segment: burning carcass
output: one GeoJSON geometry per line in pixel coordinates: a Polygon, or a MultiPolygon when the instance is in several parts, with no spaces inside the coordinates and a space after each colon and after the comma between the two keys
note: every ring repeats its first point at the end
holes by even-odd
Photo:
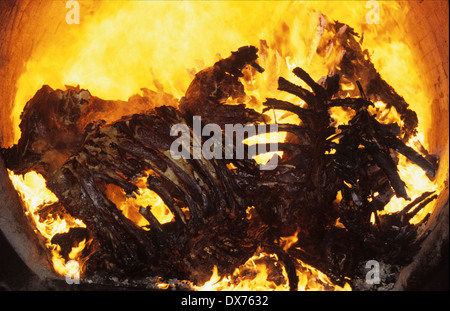
{"type": "Polygon", "coordinates": [[[250,277],[249,263],[267,266],[272,279],[269,283],[296,291],[302,283],[302,274],[316,269],[325,275],[321,281],[325,287],[348,288],[348,283],[355,285],[361,265],[372,259],[393,266],[404,267],[413,259],[427,234],[420,229],[429,217],[423,209],[438,196],[435,188],[418,190],[413,199],[399,169],[401,164],[417,168],[431,184],[438,168],[439,157],[429,154],[417,139],[418,116],[375,69],[369,55],[361,49],[361,38],[346,24],[329,21],[321,24],[322,39],[315,49],[320,56],[334,63],[333,68],[326,76],[313,76],[297,65],[291,68],[296,80],[277,77],[271,81],[279,93],[260,100],[251,95],[256,88],[250,90],[255,76],[265,74],[262,61],[269,53],[266,41],[260,41],[259,49],[253,46],[244,46],[195,74],[184,95],[179,100],[161,89],[156,92],[147,89],[127,100],[104,100],[79,87],[57,90],[43,86],[26,105],[21,117],[21,137],[15,146],[2,149],[2,156],[19,193],[27,197],[18,175],[36,171],[44,178],[46,187],[53,195],[51,201],[40,201],[29,213],[37,227],[51,219],[61,220],[67,226],[43,236],[63,268],[59,273],[66,274],[64,263],[74,260],[80,261],[83,278],[105,280],[112,276],[121,279],[155,276],[191,280],[198,288],[212,277],[230,275],[227,286],[236,286],[250,277]],[[226,131],[227,124],[264,128],[266,136],[248,130],[242,135],[226,131]],[[384,212],[394,198],[409,200],[401,209],[389,214],[384,212]],[[272,166],[261,171],[264,155],[272,166]],[[198,135],[198,122],[201,129],[212,129],[205,135],[198,135]],[[174,128],[183,129],[181,137],[174,134],[174,128]],[[244,146],[244,156],[238,156],[240,146],[244,146]]]}

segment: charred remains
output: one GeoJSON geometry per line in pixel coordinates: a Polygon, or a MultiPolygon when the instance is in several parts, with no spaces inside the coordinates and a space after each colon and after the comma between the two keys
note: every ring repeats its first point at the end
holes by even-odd
{"type": "Polygon", "coordinates": [[[213,266],[217,267],[220,274],[229,274],[245,262],[259,249],[278,256],[288,275],[290,288],[296,290],[298,282],[296,271],[299,260],[325,272],[335,283],[342,284],[353,278],[358,265],[364,261],[374,259],[390,264],[405,265],[412,259],[423,236],[418,234],[419,225],[411,225],[408,220],[437,196],[429,191],[409,204],[400,212],[378,217],[377,213],[395,196],[410,200],[407,190],[397,171],[397,155],[402,154],[433,178],[437,168],[432,157],[423,150],[419,152],[404,143],[416,132],[417,117],[404,101],[378,74],[356,40],[356,34],[346,25],[335,23],[330,26],[346,45],[347,52],[341,62],[340,71],[318,82],[300,67],[292,71],[309,89],[280,77],[278,81],[278,90],[297,96],[302,106],[274,98],[268,98],[261,113],[243,104],[233,105],[226,104],[228,97],[238,100],[245,96],[244,86],[240,80],[246,67],[250,65],[261,73],[263,69],[256,63],[258,48],[245,46],[197,74],[177,107],[177,101],[168,94],[158,94],[145,90],[144,95],[131,98],[133,102],[107,101],[94,97],[86,90],[71,88],[63,91],[44,86],[27,104],[22,115],[22,136],[18,144],[1,152],[7,167],[18,174],[34,170],[46,177],[48,187],[58,196],[59,204],[41,209],[42,216],[62,209],[87,225],[56,236],[51,241],[60,246],[64,257],[83,239],[92,240],[83,254],[86,260],[84,275],[155,276],[186,279],[201,283],[209,279],[213,266]],[[278,124],[279,131],[288,133],[286,140],[278,145],[283,154],[274,170],[260,171],[255,160],[221,159],[172,159],[169,148],[176,137],[169,135],[173,124],[184,124],[192,130],[192,116],[201,116],[203,123],[230,124],[266,124],[271,119],[263,113],[273,109],[287,111],[298,116],[299,124],[278,124]],[[172,222],[160,223],[152,213],[152,206],[141,206],[138,212],[149,222],[146,227],[139,227],[119,210],[107,190],[112,185],[128,197],[139,196],[138,178],[146,178],[146,186],[161,198],[175,218],[172,222]],[[404,122],[403,127],[394,124],[382,124],[369,110],[376,96],[398,111],[404,122]],[[355,112],[348,124],[336,126],[331,117],[330,108],[344,107],[355,112]],[[107,110],[130,106],[137,106],[141,107],[139,113],[124,111],[122,120],[109,120],[107,110]],[[351,97],[341,96],[340,85],[341,79],[358,85],[351,97]],[[298,235],[298,241],[285,250],[281,244],[282,237],[298,235]]]}

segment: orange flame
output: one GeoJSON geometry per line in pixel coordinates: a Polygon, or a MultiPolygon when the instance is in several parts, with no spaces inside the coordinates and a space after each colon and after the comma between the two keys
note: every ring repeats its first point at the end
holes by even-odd
{"type": "MultiPolygon", "coordinates": [[[[195,289],[201,291],[259,291],[288,291],[289,287],[287,274],[285,268],[281,265],[282,280],[275,281],[271,279],[271,270],[262,259],[267,258],[273,260],[278,266],[278,257],[274,254],[268,254],[261,252],[252,257],[245,263],[234,271],[232,275],[219,277],[217,266],[214,267],[211,278],[204,284],[200,286],[194,286],[195,289]]],[[[347,283],[342,287],[333,284],[327,276],[318,270],[297,260],[297,275],[299,279],[298,291],[317,291],[321,290],[336,291],[351,291],[351,286],[347,283]]]]}
{"type": "MultiPolygon", "coordinates": [[[[58,202],[57,198],[46,186],[45,179],[39,174],[33,171],[29,172],[24,175],[16,175],[11,171],[7,170],[14,187],[18,192],[24,203],[26,211],[25,214],[31,218],[38,231],[46,239],[46,247],[52,252],[52,260],[55,271],[61,275],[65,275],[70,271],[70,267],[66,267],[65,259],[60,254],[60,246],[50,242],[54,235],[61,233],[67,233],[70,228],[80,227],[84,228],[87,226],[80,220],[65,214],[62,220],[58,214],[55,218],[51,213],[46,219],[41,219],[38,213],[41,207],[58,202]]],[[[82,251],[86,244],[86,240],[82,240],[76,247],[73,247],[69,255],[69,259],[74,260],[79,260],[82,251]]]]}
{"type": "MultiPolygon", "coordinates": [[[[93,10],[89,2],[81,2],[82,9],[81,24],[52,34],[42,40],[45,44],[36,47],[33,56],[27,61],[26,70],[18,81],[14,109],[11,116],[14,124],[16,141],[20,138],[20,115],[27,100],[45,83],[55,88],[62,88],[66,85],[80,85],[101,98],[125,100],[144,86],[159,92],[164,91],[179,97],[183,96],[195,73],[213,63],[220,56],[225,57],[239,46],[250,44],[260,47],[260,65],[266,69],[265,74],[247,75],[244,82],[249,104],[257,110],[266,97],[275,97],[302,105],[303,102],[286,93],[279,93],[275,82],[280,75],[291,81],[299,81],[290,71],[297,66],[304,68],[316,80],[328,74],[328,65],[316,56],[316,49],[323,34],[324,19],[321,13],[350,25],[359,33],[364,33],[364,47],[368,49],[375,66],[383,78],[400,93],[419,115],[419,133],[425,133],[430,126],[427,115],[429,92],[421,81],[422,77],[416,68],[414,54],[405,42],[406,31],[398,26],[407,22],[408,5],[394,1],[379,1],[381,8],[380,24],[368,25],[365,18],[368,12],[365,1],[112,1],[108,1],[93,10]]],[[[50,219],[41,224],[34,213],[43,203],[57,202],[56,198],[45,186],[45,181],[33,172],[21,177],[10,172],[10,178],[26,203],[28,212],[33,218],[42,235],[49,241],[54,234],[67,231],[70,226],[85,226],[80,220],[50,219]]],[[[268,254],[257,254],[230,276],[219,277],[215,268],[211,280],[198,289],[250,289],[287,290],[287,284],[279,285],[267,280],[268,272],[263,263],[255,263],[268,254]],[[254,280],[244,280],[241,271],[248,266],[258,272],[254,280]]],[[[120,209],[140,227],[148,223],[136,211],[139,206],[153,205],[152,211],[161,223],[171,221],[173,216],[157,195],[142,186],[138,198],[116,198],[120,209]]],[[[419,169],[400,156],[400,175],[407,184],[407,191],[412,199],[425,191],[437,188],[419,169]]],[[[340,288],[333,285],[320,271],[299,262],[298,274],[300,279],[299,290],[340,288]]],[[[284,112],[268,113],[275,121],[298,122],[294,117],[284,112]]],[[[386,212],[394,212],[406,204],[401,199],[393,198],[386,208],[386,212]]],[[[332,117],[338,122],[347,123],[350,114],[335,110],[332,117]]],[[[402,122],[394,110],[383,116],[388,121],[402,122]]],[[[284,247],[288,249],[296,238],[286,238],[284,247]]],[[[421,136],[421,141],[427,148],[427,137],[421,136]]],[[[61,2],[61,16],[65,14],[64,2],[61,2]]],[[[374,109],[380,109],[385,104],[377,102],[374,109]]],[[[421,218],[432,208],[431,204],[422,213],[421,218]]],[[[350,90],[355,87],[347,84],[343,89],[350,90]]],[[[260,156],[257,161],[267,161],[267,157],[260,156]]],[[[333,62],[343,55],[334,55],[333,62]]],[[[268,139],[284,140],[283,136],[268,139]]],[[[343,290],[351,289],[346,285],[343,290]]]]}
{"type": "Polygon", "coordinates": [[[285,237],[281,237],[280,241],[284,251],[288,251],[289,248],[298,241],[298,235],[299,231],[297,230],[295,234],[293,236],[285,237]]]}
{"type": "MultiPolygon", "coordinates": [[[[430,179],[422,169],[410,162],[407,158],[402,155],[399,155],[399,164],[398,162],[399,175],[406,185],[407,192],[411,199],[411,201],[407,201],[403,198],[393,197],[385,207],[383,211],[377,212],[381,215],[382,214],[398,212],[409,203],[425,192],[431,192],[435,191],[439,195],[440,190],[435,181],[430,179]]],[[[428,204],[413,217],[408,221],[412,224],[417,224],[434,210],[434,204],[428,204]]],[[[414,141],[419,139],[420,135],[419,135],[410,139],[408,143],[409,146],[414,147],[414,141]]]]}
{"type": "Polygon", "coordinates": [[[153,191],[147,188],[146,184],[147,178],[151,171],[147,172],[144,177],[138,178],[134,183],[139,187],[139,194],[134,197],[126,197],[124,190],[114,185],[108,185],[107,193],[110,200],[123,212],[124,216],[128,218],[136,224],[137,226],[146,228],[144,227],[150,224],[139,212],[139,208],[150,206],[151,208],[151,212],[161,224],[171,222],[176,218],[160,197],[153,191]]]}

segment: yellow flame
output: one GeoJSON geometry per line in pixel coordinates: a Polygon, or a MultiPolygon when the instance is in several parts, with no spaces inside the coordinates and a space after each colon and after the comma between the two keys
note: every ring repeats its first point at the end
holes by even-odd
{"type": "Polygon", "coordinates": [[[168,283],[159,283],[161,284],[157,284],[157,287],[162,290],[165,290],[169,288],[170,286],[170,284],[168,283]]]}
{"type": "MultiPolygon", "coordinates": [[[[280,132],[268,133],[262,134],[254,136],[244,139],[243,143],[249,145],[272,143],[276,143],[285,141],[286,133],[280,132]]],[[[268,152],[260,154],[253,157],[257,164],[266,164],[273,156],[277,155],[280,157],[284,156],[282,151],[276,151],[274,152],[268,152]]]]}
{"type": "Polygon", "coordinates": [[[282,246],[284,251],[288,251],[289,248],[298,241],[298,235],[299,231],[297,230],[295,234],[293,236],[283,237],[280,238],[280,243],[282,246]]]}
{"type": "MultiPolygon", "coordinates": [[[[269,258],[279,264],[276,254],[268,254],[261,252],[252,257],[245,263],[234,271],[232,275],[224,276],[220,276],[215,265],[213,269],[211,278],[201,286],[194,286],[195,289],[201,291],[289,291],[289,287],[287,273],[284,267],[281,265],[282,282],[271,280],[269,267],[260,259],[269,258]]],[[[351,286],[347,283],[342,287],[333,284],[327,276],[318,270],[297,260],[297,275],[299,278],[298,290],[303,291],[333,290],[336,291],[351,291],[351,286]]]]}
{"type": "MultiPolygon", "coordinates": [[[[217,267],[215,265],[210,280],[201,286],[194,287],[196,290],[205,291],[215,290],[236,291],[256,290],[265,291],[274,290],[285,291],[289,290],[287,282],[278,285],[274,282],[268,280],[268,270],[265,264],[254,262],[266,256],[277,256],[272,254],[268,255],[263,253],[258,254],[260,255],[256,255],[251,258],[243,265],[236,269],[232,275],[224,277],[219,276],[217,267]],[[253,272],[256,272],[256,276],[250,277],[245,276],[242,272],[247,269],[249,269],[253,272]]],[[[287,280],[287,275],[283,266],[283,275],[286,281],[287,280]]]]}
{"type": "Polygon", "coordinates": [[[376,116],[377,120],[381,123],[387,124],[392,123],[397,123],[398,126],[401,127],[403,126],[403,122],[400,115],[394,107],[387,108],[387,106],[384,102],[380,101],[376,101],[373,107],[369,107],[368,111],[372,114],[376,116]]]}
{"type": "Polygon", "coordinates": [[[151,212],[160,223],[162,224],[174,221],[175,218],[173,214],[161,198],[153,191],[147,188],[146,182],[150,172],[143,174],[146,176],[139,178],[134,182],[138,187],[139,194],[134,197],[126,197],[123,189],[113,185],[109,185],[107,192],[109,199],[123,212],[124,216],[133,221],[137,226],[146,228],[144,227],[150,224],[139,212],[139,208],[150,206],[151,208],[151,212]]]}
{"type": "MultiPolygon", "coordinates": [[[[81,220],[73,218],[69,215],[64,215],[63,220],[58,215],[55,217],[50,213],[46,219],[41,219],[38,213],[39,209],[45,205],[57,203],[58,199],[46,186],[45,179],[39,174],[33,171],[29,172],[24,175],[16,175],[11,171],[7,170],[14,187],[18,192],[24,203],[26,211],[25,212],[32,220],[40,234],[45,238],[47,248],[52,252],[52,260],[55,271],[61,275],[66,275],[69,267],[66,267],[65,259],[59,254],[61,246],[52,244],[50,242],[54,235],[61,233],[67,233],[70,228],[79,227],[87,227],[81,220]]],[[[86,244],[84,239],[78,246],[73,247],[69,255],[69,259],[78,260],[86,244]]]]}
{"type": "MultiPolygon", "coordinates": [[[[321,12],[332,19],[347,23],[359,33],[364,33],[364,48],[368,49],[375,66],[385,80],[419,113],[419,133],[425,133],[430,127],[427,111],[432,90],[426,89],[416,65],[414,52],[406,44],[404,38],[409,36],[400,25],[406,24],[409,10],[407,2],[380,1],[380,24],[367,24],[366,17],[368,11],[365,1],[135,1],[105,1],[99,6],[86,1],[80,3],[82,9],[81,24],[68,27],[60,26],[63,30],[47,35],[35,49],[26,66],[26,71],[18,81],[14,109],[11,116],[15,129],[15,141],[20,138],[19,117],[26,102],[44,83],[56,88],[62,88],[66,85],[79,85],[90,90],[92,94],[107,99],[125,99],[138,92],[143,86],[159,92],[163,90],[178,97],[183,96],[195,73],[216,61],[219,56],[225,57],[239,46],[251,44],[260,48],[260,64],[267,70],[262,74],[247,73],[244,84],[248,95],[248,104],[258,110],[266,97],[277,97],[303,106],[303,102],[288,94],[278,92],[276,80],[281,76],[301,84],[291,71],[296,66],[302,67],[316,80],[329,73],[330,64],[322,61],[315,53],[322,34],[324,22],[321,12]]],[[[137,199],[126,199],[120,207],[128,217],[137,206],[153,205],[152,212],[163,223],[172,219],[156,195],[142,187],[137,199]]],[[[424,191],[435,189],[420,169],[400,157],[400,175],[407,183],[409,195],[413,198],[424,191]]],[[[29,198],[25,185],[17,186],[29,207],[30,214],[44,202],[54,202],[55,198],[42,187],[38,190],[33,186],[29,192],[40,194],[29,198]]],[[[299,273],[301,289],[317,288],[312,279],[329,284],[325,277],[312,268],[301,265],[304,269],[299,273]]],[[[212,289],[233,288],[228,278],[220,278],[217,273],[207,286],[212,289]]],[[[56,232],[65,232],[67,224],[57,218],[49,229],[44,225],[42,231],[49,237],[56,232]]],[[[293,117],[286,113],[277,111],[272,121],[294,122],[293,117]]],[[[385,209],[394,212],[406,203],[395,197],[385,209]]],[[[336,110],[333,115],[337,122],[348,123],[349,114],[336,110]]],[[[255,264],[255,258],[247,262],[264,275],[265,269],[255,264]]],[[[17,183],[28,184],[10,173],[11,178],[17,183]]],[[[66,12],[63,0],[60,4],[62,19],[66,12]]],[[[139,226],[147,223],[137,214],[139,226]]],[[[275,289],[279,287],[267,282],[266,288],[275,289]]],[[[387,117],[400,121],[391,111],[387,117]]],[[[330,58],[333,62],[343,55],[335,55],[330,58]]],[[[427,148],[427,136],[421,140],[427,148]]],[[[383,103],[376,103],[375,109],[382,107],[383,103]]],[[[354,86],[347,86],[343,88],[350,91],[354,86]]],[[[260,158],[261,163],[269,159],[260,158]]]]}
{"type": "MultiPolygon", "coordinates": [[[[163,90],[178,97],[183,96],[194,73],[214,63],[219,55],[225,57],[239,46],[251,44],[260,48],[260,64],[267,69],[263,74],[249,75],[246,79],[246,89],[249,99],[256,99],[256,107],[268,96],[287,100],[296,98],[287,94],[280,95],[274,82],[281,76],[294,81],[298,80],[290,71],[297,65],[310,72],[314,80],[328,74],[329,68],[318,58],[315,51],[323,33],[324,20],[321,13],[350,25],[359,33],[364,33],[364,47],[368,48],[382,77],[395,87],[415,108],[426,103],[426,93],[415,70],[413,55],[403,39],[406,34],[397,24],[399,19],[404,21],[409,7],[392,1],[379,1],[381,9],[381,25],[369,25],[365,18],[368,12],[365,1],[109,1],[98,5],[81,2],[81,25],[63,25],[60,31],[50,34],[42,40],[45,44],[36,46],[25,72],[18,81],[13,116],[17,141],[20,136],[18,128],[20,114],[26,102],[43,83],[48,84],[55,88],[62,88],[66,85],[79,85],[89,89],[92,94],[107,99],[126,99],[133,94],[140,92],[140,88],[147,87],[157,91],[163,90]]],[[[61,18],[67,11],[61,1],[61,18]]]]}
{"type": "MultiPolygon", "coordinates": [[[[435,191],[439,195],[439,190],[434,181],[430,180],[422,169],[411,163],[405,156],[399,155],[399,175],[406,185],[406,189],[411,201],[406,201],[405,199],[394,196],[386,206],[383,211],[378,212],[380,215],[388,213],[394,213],[400,211],[409,203],[424,193],[430,191],[435,191]]],[[[434,210],[434,203],[430,203],[416,214],[409,222],[413,225],[418,223],[434,210]]]]}
{"type": "MultiPolygon", "coordinates": [[[[410,161],[405,156],[398,154],[399,161],[398,164],[398,170],[400,178],[405,182],[407,192],[411,200],[411,201],[406,201],[405,199],[394,196],[386,206],[385,206],[383,211],[378,212],[380,215],[388,213],[393,213],[398,212],[409,203],[421,195],[425,192],[439,191],[435,180],[431,180],[421,168],[410,161]]],[[[380,101],[374,102],[374,107],[370,107],[369,111],[377,116],[377,120],[383,123],[396,123],[401,127],[403,123],[400,116],[394,107],[387,109],[386,104],[380,101]]],[[[434,206],[433,204],[429,204],[415,215],[409,222],[412,224],[416,224],[426,217],[426,215],[433,211],[434,206]]],[[[424,140],[423,132],[419,132],[416,136],[411,137],[407,143],[410,147],[415,148],[415,142],[417,141],[423,144],[424,140]]],[[[374,223],[375,215],[371,215],[371,222],[374,223]]]]}

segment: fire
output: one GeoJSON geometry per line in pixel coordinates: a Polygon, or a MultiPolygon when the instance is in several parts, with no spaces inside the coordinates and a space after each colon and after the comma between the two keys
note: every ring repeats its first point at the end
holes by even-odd
{"type": "MultiPolygon", "coordinates": [[[[398,166],[400,178],[405,182],[407,191],[412,201],[425,192],[435,192],[439,193],[439,190],[435,180],[430,179],[424,171],[419,167],[410,162],[405,156],[398,154],[399,161],[398,166]]],[[[404,124],[394,106],[388,109],[385,103],[379,101],[374,103],[374,107],[369,108],[370,113],[377,115],[377,119],[382,123],[397,123],[400,127],[404,124]]],[[[410,201],[394,196],[386,206],[385,206],[383,211],[378,212],[380,215],[388,213],[393,213],[398,212],[404,208],[410,201]]],[[[428,204],[411,219],[410,220],[410,224],[418,224],[428,214],[432,212],[433,208],[433,204],[428,204]]],[[[416,143],[422,144],[424,141],[423,131],[416,135],[410,138],[407,145],[414,148],[416,143]]]]}
{"type": "MultiPolygon", "coordinates": [[[[86,226],[81,220],[73,218],[69,215],[65,214],[62,220],[58,214],[56,217],[51,214],[45,219],[41,219],[39,212],[41,208],[58,202],[58,198],[47,188],[45,179],[39,174],[33,171],[29,172],[24,175],[15,175],[12,171],[8,171],[9,175],[14,187],[18,192],[24,203],[26,209],[25,214],[30,217],[39,232],[44,238],[46,242],[46,247],[52,252],[52,260],[55,271],[61,275],[66,275],[70,269],[66,264],[65,260],[60,254],[60,246],[50,243],[51,239],[58,233],[67,233],[70,228],[80,227],[85,228],[86,226]]],[[[82,240],[76,247],[73,247],[69,255],[69,259],[74,260],[79,260],[82,251],[86,244],[86,240],[82,240]]]]}
{"type": "Polygon", "coordinates": [[[145,228],[149,223],[139,212],[139,208],[150,206],[152,213],[161,224],[167,223],[172,221],[176,218],[174,216],[161,198],[154,192],[146,187],[147,178],[151,172],[147,172],[144,177],[139,178],[134,182],[139,188],[139,194],[134,197],[126,197],[124,191],[120,188],[114,185],[108,185],[108,189],[107,192],[109,197],[123,213],[125,217],[129,218],[131,220],[137,225],[145,228]]]}
{"type": "MultiPolygon", "coordinates": [[[[18,128],[21,112],[26,102],[43,83],[62,89],[67,85],[79,85],[90,90],[92,94],[105,99],[126,99],[133,94],[139,93],[142,86],[157,91],[165,91],[179,98],[184,95],[194,73],[213,63],[220,56],[226,56],[238,46],[251,44],[260,48],[260,63],[266,70],[263,75],[250,73],[247,77],[246,89],[250,102],[257,106],[267,97],[275,97],[286,100],[294,98],[281,98],[275,82],[280,75],[289,80],[296,79],[290,70],[296,66],[302,67],[317,79],[328,74],[330,64],[324,64],[315,53],[326,23],[321,13],[350,25],[364,35],[364,46],[373,52],[371,56],[381,74],[417,111],[426,101],[426,92],[420,84],[420,79],[414,65],[413,55],[403,41],[405,34],[395,24],[405,20],[409,8],[392,1],[380,1],[380,25],[366,23],[367,10],[365,1],[294,1],[182,1],[113,1],[97,6],[93,3],[81,2],[81,25],[66,25],[62,20],[63,30],[47,38],[41,47],[37,47],[27,65],[27,69],[18,82],[14,110],[11,117],[14,121],[16,142],[20,136],[18,128]]],[[[66,8],[61,1],[61,20],[65,18],[66,8]]]]}
{"type": "Polygon", "coordinates": [[[369,109],[370,113],[377,116],[377,120],[385,124],[393,123],[397,123],[398,126],[401,127],[403,126],[403,121],[402,121],[400,116],[394,107],[387,108],[387,105],[381,101],[378,101],[374,103],[374,107],[369,107],[369,109]]]}
{"type": "MultiPolygon", "coordinates": [[[[20,136],[20,114],[26,102],[44,83],[60,89],[67,85],[80,85],[101,98],[125,100],[145,87],[158,92],[167,92],[179,98],[183,96],[194,74],[240,46],[250,44],[260,47],[260,65],[267,70],[262,74],[246,73],[244,84],[248,95],[247,104],[258,110],[266,97],[274,97],[304,105],[290,94],[278,92],[276,82],[280,75],[293,82],[298,80],[290,71],[298,65],[308,71],[316,80],[328,74],[333,64],[320,59],[316,52],[326,22],[321,13],[350,25],[359,33],[364,33],[364,47],[368,49],[375,66],[383,78],[396,89],[419,115],[419,131],[422,136],[421,142],[427,147],[427,131],[431,126],[426,117],[430,90],[425,89],[415,65],[414,54],[404,42],[405,32],[396,24],[402,24],[408,15],[408,5],[390,1],[380,1],[380,24],[367,24],[366,17],[368,10],[364,1],[165,1],[107,1],[94,9],[92,3],[82,2],[81,24],[66,28],[63,32],[50,35],[27,62],[27,69],[18,81],[14,109],[11,116],[15,126],[16,143],[20,136]]],[[[36,213],[40,206],[57,202],[57,197],[46,188],[44,179],[33,171],[22,177],[10,173],[10,178],[26,204],[27,211],[52,250],[55,269],[64,275],[64,260],[58,257],[58,249],[48,243],[56,233],[67,232],[70,227],[86,227],[81,221],[72,218],[39,220],[36,213]]],[[[203,290],[288,290],[286,271],[282,272],[286,283],[278,284],[269,280],[269,270],[261,259],[276,255],[260,253],[250,259],[230,276],[220,276],[215,268],[210,281],[196,289],[203,290]],[[243,272],[250,269],[257,275],[250,280],[243,272]]],[[[173,221],[173,215],[158,196],[144,186],[146,178],[138,179],[140,194],[135,198],[127,198],[118,194],[111,198],[126,216],[142,227],[149,223],[137,212],[140,206],[152,205],[152,212],[161,223],[173,221]]],[[[425,191],[436,190],[436,185],[425,176],[421,169],[409,163],[404,157],[400,157],[400,176],[406,182],[409,196],[413,199],[425,191]]],[[[299,290],[350,290],[348,284],[342,288],[332,285],[331,281],[318,270],[298,261],[299,290]]],[[[268,112],[274,122],[293,123],[294,117],[282,112],[268,112]]],[[[396,212],[408,202],[394,197],[386,207],[385,212],[396,212]]],[[[338,123],[347,123],[350,117],[348,113],[336,110],[332,116],[338,123]]],[[[390,111],[381,117],[390,122],[400,120],[395,111],[390,111]]],[[[283,243],[286,250],[296,242],[296,236],[287,238],[283,243]]],[[[76,258],[86,243],[82,242],[69,258],[76,258]]],[[[417,216],[422,219],[432,209],[431,204],[417,216]]],[[[258,161],[265,162],[272,155],[259,156],[258,161]]],[[[266,138],[283,141],[285,137],[284,132],[275,138],[266,138]]],[[[61,19],[65,16],[64,2],[61,2],[61,19]]],[[[377,102],[374,109],[382,109],[385,103],[377,102]]],[[[354,90],[354,85],[345,85],[344,90],[354,90]]],[[[340,56],[329,57],[334,64],[340,56]]],[[[413,223],[420,221],[414,217],[413,223]]]]}
{"type": "Polygon", "coordinates": [[[282,237],[281,240],[281,245],[283,246],[283,250],[286,251],[298,241],[298,229],[297,232],[292,236],[286,237],[282,237]]]}
{"type": "Polygon", "coordinates": [[[267,266],[263,263],[255,263],[259,260],[267,256],[272,257],[277,255],[270,255],[261,253],[251,258],[244,264],[235,270],[231,276],[224,277],[220,277],[218,273],[217,267],[214,267],[211,279],[201,286],[195,287],[196,290],[204,291],[219,290],[235,291],[258,290],[276,290],[285,291],[289,290],[287,282],[287,274],[283,267],[283,275],[285,283],[277,284],[273,281],[268,280],[268,271],[267,266]],[[254,273],[249,277],[244,274],[249,270],[254,273]]]}
{"type": "MultiPolygon", "coordinates": [[[[289,287],[287,273],[283,266],[279,267],[278,257],[274,254],[268,254],[263,252],[259,252],[248,260],[234,271],[232,275],[220,277],[217,267],[214,267],[211,278],[207,282],[200,286],[194,286],[195,289],[201,291],[288,291],[289,287]],[[281,271],[281,280],[274,277],[271,271],[278,267],[281,271]],[[267,266],[271,261],[274,266],[267,266]]],[[[297,261],[297,274],[299,278],[298,291],[317,291],[321,290],[336,291],[351,291],[351,286],[347,283],[342,287],[333,284],[327,276],[318,270],[298,260],[297,261]]]]}
{"type": "MultiPolygon", "coordinates": [[[[411,164],[407,158],[399,154],[399,174],[402,180],[405,182],[408,193],[411,199],[411,201],[415,199],[425,192],[434,192],[439,193],[438,187],[434,180],[430,179],[423,170],[416,166],[411,164]]],[[[381,214],[398,212],[410,202],[402,198],[398,198],[394,196],[386,206],[383,211],[379,212],[381,214]]],[[[428,204],[412,218],[410,220],[410,224],[417,224],[429,214],[433,211],[433,204],[428,204]]],[[[422,135],[418,135],[419,137],[412,137],[407,144],[414,147],[414,141],[418,140],[421,141],[419,138],[422,135]]]]}

